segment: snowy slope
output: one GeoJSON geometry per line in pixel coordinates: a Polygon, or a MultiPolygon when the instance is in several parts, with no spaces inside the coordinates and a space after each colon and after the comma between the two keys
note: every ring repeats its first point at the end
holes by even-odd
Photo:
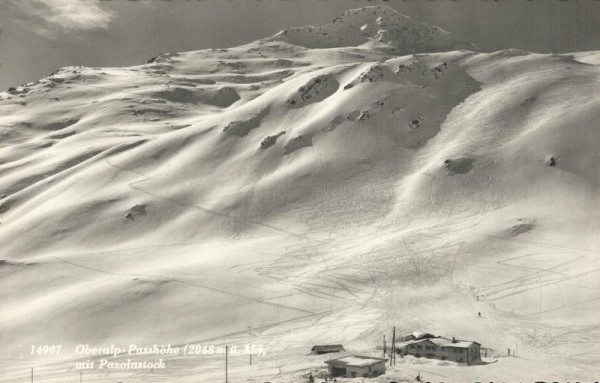
{"type": "MultiPolygon", "coordinates": [[[[446,32],[416,22],[385,7],[370,7],[348,12],[328,26],[291,29],[267,39],[236,48],[160,55],[146,64],[127,68],[63,68],[40,80],[0,94],[0,271],[2,280],[0,316],[2,374],[9,381],[27,376],[30,365],[44,365],[47,381],[65,381],[76,344],[178,344],[192,341],[217,343],[262,343],[269,353],[251,369],[235,358],[237,376],[296,379],[321,359],[300,359],[313,344],[334,342],[368,353],[394,325],[404,334],[418,329],[478,341],[501,354],[516,347],[523,358],[503,358],[498,363],[470,368],[425,364],[417,369],[460,380],[522,378],[539,378],[539,368],[555,379],[591,378],[596,358],[599,227],[599,157],[600,74],[594,54],[544,55],[512,50],[490,53],[459,50],[462,44],[446,32]],[[56,358],[37,359],[27,354],[31,344],[64,344],[65,353],[56,358]],[[282,361],[275,356],[285,348],[291,357],[282,361]]],[[[193,358],[180,358],[161,374],[166,381],[220,380],[221,360],[206,358],[200,368],[193,358]]],[[[127,381],[157,381],[158,376],[141,373],[127,381]]],[[[407,366],[398,376],[414,376],[407,366]]]]}

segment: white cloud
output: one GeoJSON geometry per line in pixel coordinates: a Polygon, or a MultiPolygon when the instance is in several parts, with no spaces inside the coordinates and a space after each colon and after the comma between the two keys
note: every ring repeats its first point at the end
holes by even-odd
{"type": "Polygon", "coordinates": [[[50,14],[45,17],[46,21],[55,25],[59,25],[65,29],[78,30],[88,30],[102,28],[107,28],[113,18],[113,14],[101,8],[95,1],[85,0],[37,0],[49,8],[50,14]]]}
{"type": "Polygon", "coordinates": [[[107,28],[114,17],[113,13],[101,7],[99,1],[93,0],[26,0],[18,3],[21,11],[29,20],[21,24],[29,24],[28,27],[38,33],[43,34],[55,32],[57,28],[66,31],[88,30],[103,29],[107,28]]]}

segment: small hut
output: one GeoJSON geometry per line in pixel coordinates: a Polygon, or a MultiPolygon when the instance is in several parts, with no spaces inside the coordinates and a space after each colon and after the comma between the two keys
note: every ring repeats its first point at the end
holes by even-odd
{"type": "Polygon", "coordinates": [[[311,354],[319,355],[328,353],[332,353],[341,352],[345,351],[344,347],[340,344],[337,344],[333,345],[317,345],[313,346],[311,350],[311,354]]]}
{"type": "Polygon", "coordinates": [[[330,377],[345,377],[350,378],[363,377],[365,378],[376,377],[386,373],[386,359],[366,356],[352,355],[335,359],[329,360],[325,362],[328,366],[329,373],[330,377]]]}

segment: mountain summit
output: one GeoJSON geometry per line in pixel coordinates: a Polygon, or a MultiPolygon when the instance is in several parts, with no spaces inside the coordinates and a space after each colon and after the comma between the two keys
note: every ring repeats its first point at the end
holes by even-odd
{"type": "Polygon", "coordinates": [[[271,38],[310,48],[328,48],[354,46],[360,45],[372,41],[376,41],[391,45],[406,53],[449,51],[461,49],[475,49],[474,45],[462,41],[443,29],[416,21],[387,6],[370,6],[357,9],[348,10],[336,18],[329,24],[322,26],[309,26],[292,28],[281,31],[271,38]]]}

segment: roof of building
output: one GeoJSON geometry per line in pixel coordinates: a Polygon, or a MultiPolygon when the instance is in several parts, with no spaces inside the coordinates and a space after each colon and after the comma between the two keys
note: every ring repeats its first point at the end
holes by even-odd
{"type": "Polygon", "coordinates": [[[455,341],[444,338],[434,338],[428,340],[439,346],[444,347],[464,348],[468,348],[474,344],[479,344],[478,342],[470,341],[455,340],[455,341]]]}
{"type": "Polygon", "coordinates": [[[366,366],[373,365],[378,363],[387,361],[387,359],[374,357],[354,355],[350,355],[352,356],[347,356],[326,361],[324,362],[327,364],[343,364],[341,365],[360,367],[366,366]]]}
{"type": "Polygon", "coordinates": [[[410,341],[426,339],[435,338],[438,336],[429,333],[418,331],[414,331],[414,332],[408,335],[404,336],[400,336],[395,339],[403,341],[410,341]]]}
{"type": "Polygon", "coordinates": [[[316,345],[312,347],[312,349],[313,351],[318,350],[344,350],[344,349],[343,345],[339,344],[335,344],[331,345],[316,345]]]}
{"type": "Polygon", "coordinates": [[[453,343],[453,340],[440,337],[434,338],[422,339],[406,341],[404,342],[396,343],[396,348],[402,348],[411,344],[418,344],[422,343],[429,342],[441,347],[464,348],[468,348],[474,344],[481,345],[477,342],[471,341],[455,340],[453,343]]]}
{"type": "Polygon", "coordinates": [[[414,331],[411,335],[412,338],[416,339],[420,339],[435,338],[436,336],[432,334],[419,331],[414,331]]]}

